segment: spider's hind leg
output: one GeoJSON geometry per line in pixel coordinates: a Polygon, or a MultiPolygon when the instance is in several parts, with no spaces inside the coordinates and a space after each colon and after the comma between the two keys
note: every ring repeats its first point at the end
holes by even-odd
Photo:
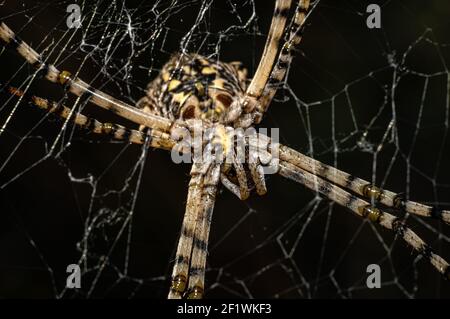
{"type": "Polygon", "coordinates": [[[214,164],[208,171],[204,179],[200,203],[197,203],[200,207],[197,217],[196,227],[194,236],[191,265],[189,271],[189,280],[188,289],[186,294],[186,298],[191,299],[199,299],[203,297],[207,253],[207,249],[212,216],[220,173],[221,168],[219,164],[214,164]]]}
{"type": "Polygon", "coordinates": [[[177,249],[175,263],[172,274],[172,282],[168,297],[170,299],[179,299],[184,297],[190,299],[199,299],[203,297],[206,262],[208,242],[212,216],[217,188],[219,182],[222,163],[207,159],[205,160],[194,157],[194,162],[190,173],[191,177],[189,188],[185,214],[177,249]]]}
{"type": "Polygon", "coordinates": [[[193,164],[191,171],[191,178],[189,185],[188,195],[185,212],[177,248],[175,262],[172,273],[172,281],[168,297],[168,299],[181,299],[185,293],[188,283],[188,278],[192,249],[195,238],[194,238],[197,220],[197,216],[199,212],[200,206],[198,202],[201,197],[203,186],[203,177],[196,164],[193,164]]]}

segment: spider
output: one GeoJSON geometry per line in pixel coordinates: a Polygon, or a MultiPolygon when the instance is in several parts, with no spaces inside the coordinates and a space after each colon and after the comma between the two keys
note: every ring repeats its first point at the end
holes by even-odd
{"type": "MultiPolygon", "coordinates": [[[[407,226],[402,218],[387,212],[387,208],[394,212],[404,212],[426,218],[436,218],[450,225],[450,211],[444,210],[404,199],[401,194],[379,188],[367,181],[320,162],[258,133],[243,137],[244,145],[248,153],[243,164],[238,158],[236,146],[229,134],[237,129],[251,128],[260,123],[277,90],[278,84],[285,78],[296,48],[301,41],[303,28],[310,8],[310,0],[298,0],[294,11],[292,0],[277,0],[266,44],[256,72],[247,87],[247,70],[238,62],[225,63],[194,54],[175,54],[148,86],[147,93],[134,107],[92,87],[68,71],[60,71],[23,41],[3,22],[0,26],[0,38],[6,47],[16,51],[36,70],[34,77],[40,76],[51,82],[62,85],[67,91],[93,104],[110,111],[141,126],[137,131],[117,124],[100,122],[64,105],[29,94],[26,89],[19,89],[6,84],[2,88],[22,100],[27,100],[34,105],[69,122],[95,133],[109,135],[113,138],[150,147],[190,154],[193,164],[191,169],[186,208],[177,248],[168,298],[203,298],[209,231],[219,182],[242,200],[247,199],[253,187],[260,196],[267,193],[263,165],[276,159],[276,172],[282,176],[301,184],[334,202],[345,207],[353,213],[393,232],[429,261],[434,268],[446,278],[450,279],[450,264],[436,253],[414,232],[407,226]],[[208,130],[213,133],[199,143],[213,155],[206,158],[193,156],[191,150],[199,146],[194,139],[193,143],[180,144],[177,138],[182,131],[192,135],[197,131],[204,133],[208,130]],[[218,160],[219,155],[231,156],[231,161],[225,162],[218,160]],[[255,147],[254,138],[265,143],[263,147],[255,147]]],[[[6,127],[12,114],[1,129],[6,127]]]]}

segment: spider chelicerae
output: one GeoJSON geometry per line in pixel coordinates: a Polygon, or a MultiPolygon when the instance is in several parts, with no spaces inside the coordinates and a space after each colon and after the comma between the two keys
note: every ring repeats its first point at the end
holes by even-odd
{"type": "Polygon", "coordinates": [[[212,131],[212,135],[201,142],[201,146],[231,155],[231,162],[224,163],[212,157],[207,160],[193,156],[185,215],[177,248],[168,298],[201,298],[203,294],[208,239],[217,188],[220,182],[241,200],[246,200],[254,187],[260,196],[266,192],[263,164],[275,159],[277,160],[277,173],[320,193],[358,215],[394,232],[428,260],[446,278],[450,277],[449,264],[437,254],[397,216],[387,212],[386,207],[427,218],[437,218],[448,224],[450,220],[450,212],[404,199],[400,194],[378,188],[369,182],[317,161],[286,146],[273,143],[270,138],[254,133],[258,141],[264,141],[264,148],[254,147],[251,136],[243,139],[248,152],[244,164],[236,158],[236,147],[227,132],[237,129],[245,129],[258,125],[277,91],[278,85],[285,77],[293,56],[295,47],[300,43],[301,35],[310,5],[309,0],[299,0],[291,20],[288,19],[293,5],[291,0],[277,0],[271,25],[264,51],[258,67],[249,85],[245,68],[238,62],[225,63],[194,54],[175,54],[148,87],[147,94],[134,107],[91,87],[85,82],[67,71],[61,71],[46,62],[44,58],[16,36],[6,24],[1,23],[0,36],[5,46],[16,51],[37,70],[35,74],[64,86],[66,90],[139,125],[141,130],[132,130],[117,124],[100,122],[86,116],[72,108],[28,94],[27,89],[22,90],[8,85],[2,88],[22,99],[27,99],[36,106],[90,131],[145,146],[194,154],[191,150],[199,145],[181,145],[175,137],[181,132],[212,131]],[[276,147],[277,158],[273,151],[276,147]]]}

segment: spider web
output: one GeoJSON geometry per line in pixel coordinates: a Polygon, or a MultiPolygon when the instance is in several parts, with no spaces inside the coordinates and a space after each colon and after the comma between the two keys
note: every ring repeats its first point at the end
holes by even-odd
{"type": "MultiPolygon", "coordinates": [[[[0,297],[91,298],[162,298],[166,296],[177,241],[183,216],[189,178],[189,165],[175,165],[165,151],[151,150],[87,133],[3,93],[0,102],[0,124],[8,123],[0,138],[0,252],[0,297]],[[83,284],[80,289],[65,288],[68,264],[80,264],[83,284]]],[[[261,127],[279,127],[282,143],[313,157],[396,192],[403,192],[408,199],[450,208],[450,147],[449,138],[450,73],[447,67],[450,56],[449,21],[450,5],[442,1],[381,1],[382,29],[369,29],[366,24],[368,3],[361,1],[331,1],[321,0],[307,21],[304,38],[290,71],[289,78],[277,94],[261,127]]],[[[275,176],[268,176],[268,195],[242,202],[225,190],[220,191],[214,212],[206,277],[207,297],[258,298],[382,298],[450,297],[449,286],[431,265],[392,233],[363,220],[302,186],[275,176]],[[381,288],[369,289],[366,284],[368,264],[378,264],[381,268],[381,288]]],[[[259,0],[237,1],[190,0],[130,1],[36,1],[3,2],[0,6],[0,18],[52,63],[79,76],[93,86],[133,105],[144,94],[146,86],[174,52],[196,52],[225,61],[242,61],[253,75],[265,42],[273,10],[273,2],[259,0]],[[68,4],[77,3],[82,8],[82,28],[70,30],[66,24],[68,4]]],[[[1,82],[31,90],[34,94],[72,106],[76,101],[59,87],[32,77],[33,72],[17,54],[1,50],[1,82]]],[[[441,256],[450,261],[449,227],[433,220],[407,215],[407,222],[441,256]]],[[[133,127],[130,123],[82,101],[76,106],[84,112],[105,122],[114,122],[133,127]]]]}

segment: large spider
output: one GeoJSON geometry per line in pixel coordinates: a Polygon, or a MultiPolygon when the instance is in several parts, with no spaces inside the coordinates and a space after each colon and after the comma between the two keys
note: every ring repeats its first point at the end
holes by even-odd
{"type": "Polygon", "coordinates": [[[58,83],[74,94],[139,125],[141,130],[132,130],[113,123],[102,123],[60,103],[51,102],[28,94],[26,90],[7,86],[3,88],[22,99],[28,99],[36,106],[95,133],[106,134],[118,139],[151,147],[191,154],[193,162],[185,213],[173,269],[169,298],[201,298],[203,294],[209,232],[217,187],[220,182],[240,199],[245,201],[254,187],[259,195],[266,193],[263,165],[275,160],[277,173],[320,193],[359,216],[394,232],[431,263],[445,278],[450,279],[450,268],[448,262],[433,252],[431,248],[404,223],[403,219],[387,212],[386,208],[420,216],[439,219],[445,223],[450,224],[450,212],[404,199],[400,194],[378,188],[371,183],[313,159],[286,146],[273,143],[269,137],[255,133],[242,137],[247,154],[243,163],[239,160],[235,143],[229,133],[259,124],[277,90],[278,85],[285,77],[293,56],[294,49],[300,43],[302,31],[310,4],[310,0],[299,0],[292,18],[288,23],[293,0],[277,0],[266,44],[260,63],[248,87],[246,85],[246,71],[239,62],[226,63],[210,59],[194,54],[177,54],[172,57],[155,80],[149,84],[146,96],[134,107],[91,87],[85,82],[67,71],[60,71],[54,66],[45,62],[44,58],[23,41],[3,22],[0,27],[0,38],[7,47],[15,50],[37,70],[34,76],[41,76],[54,83],[58,83]],[[199,143],[180,144],[177,138],[182,131],[191,134],[213,132],[199,143]],[[212,156],[206,158],[195,156],[195,148],[200,146],[208,150],[212,156]],[[226,155],[231,161],[220,161],[218,155],[226,155]]]}

